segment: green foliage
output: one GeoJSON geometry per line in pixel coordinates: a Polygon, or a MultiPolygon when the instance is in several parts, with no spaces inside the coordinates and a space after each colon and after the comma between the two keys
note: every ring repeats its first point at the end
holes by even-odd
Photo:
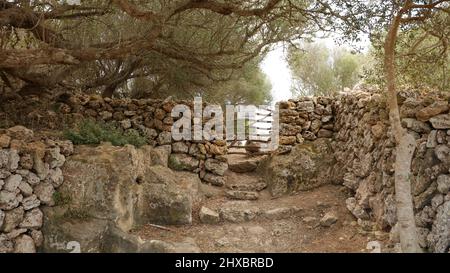
{"type": "Polygon", "coordinates": [[[134,130],[128,130],[125,132],[112,123],[97,122],[89,119],[82,121],[79,125],[77,129],[69,129],[64,131],[64,136],[75,144],[77,145],[86,144],[99,144],[102,142],[109,142],[116,146],[122,146],[129,144],[139,147],[147,144],[146,138],[140,135],[138,131],[134,130]]]}
{"type": "MultiPolygon", "coordinates": [[[[432,34],[421,29],[412,29],[399,33],[397,47],[396,51],[397,79],[399,85],[408,86],[418,88],[428,87],[445,91],[450,91],[450,55],[446,47],[442,45],[440,39],[432,34]]],[[[372,41],[372,47],[369,53],[371,59],[373,59],[373,64],[364,71],[364,77],[366,82],[370,84],[376,84],[382,86],[385,84],[384,71],[384,48],[383,50],[384,35],[379,35],[379,38],[372,41]]]]}
{"type": "Polygon", "coordinates": [[[302,49],[291,47],[288,53],[288,62],[292,72],[293,80],[292,93],[298,95],[324,95],[329,94],[348,88],[352,88],[359,80],[364,55],[351,53],[347,50],[340,48],[333,50],[328,49],[326,46],[318,43],[310,43],[304,44],[302,49]]]}

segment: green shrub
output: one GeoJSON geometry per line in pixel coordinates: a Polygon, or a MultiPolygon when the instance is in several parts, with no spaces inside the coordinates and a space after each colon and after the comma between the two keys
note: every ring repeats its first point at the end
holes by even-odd
{"type": "Polygon", "coordinates": [[[79,124],[78,128],[65,130],[64,133],[65,138],[69,139],[76,145],[83,145],[81,144],[94,145],[99,144],[102,142],[109,142],[116,146],[122,146],[129,144],[139,147],[147,144],[146,138],[140,135],[138,131],[131,129],[125,132],[120,128],[111,123],[99,122],[88,119],[83,121],[79,124]]]}

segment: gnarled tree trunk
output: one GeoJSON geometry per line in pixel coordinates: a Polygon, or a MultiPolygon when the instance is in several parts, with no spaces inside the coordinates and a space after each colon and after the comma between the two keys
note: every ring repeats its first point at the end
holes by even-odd
{"type": "Polygon", "coordinates": [[[401,22],[402,10],[394,18],[390,26],[385,42],[385,67],[387,86],[387,97],[389,109],[389,114],[391,126],[393,131],[396,143],[395,176],[395,189],[397,208],[397,214],[402,252],[413,253],[422,252],[418,242],[417,228],[416,227],[413,206],[413,202],[411,190],[411,163],[414,152],[416,148],[416,142],[413,136],[407,133],[406,129],[402,128],[397,98],[396,81],[395,56],[395,48],[398,32],[401,22]]]}

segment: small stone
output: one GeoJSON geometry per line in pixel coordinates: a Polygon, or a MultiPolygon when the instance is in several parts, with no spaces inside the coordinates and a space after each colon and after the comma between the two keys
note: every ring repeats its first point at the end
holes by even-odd
{"type": "Polygon", "coordinates": [[[329,212],[325,214],[320,221],[320,225],[324,227],[329,227],[336,223],[338,220],[337,216],[332,212],[329,212]]]}
{"type": "Polygon", "coordinates": [[[448,106],[448,102],[444,101],[438,101],[420,110],[416,113],[416,116],[418,120],[424,122],[430,120],[430,118],[445,112],[448,111],[449,107],[448,106]]]}
{"type": "Polygon", "coordinates": [[[199,160],[186,154],[171,154],[169,158],[169,164],[168,164],[171,169],[179,171],[192,171],[196,170],[199,166],[200,162],[199,160]]]}
{"type": "Polygon", "coordinates": [[[222,176],[215,175],[210,173],[206,173],[204,177],[203,176],[203,180],[207,182],[213,184],[211,185],[221,187],[225,185],[225,178],[222,176]]]}
{"type": "Polygon", "coordinates": [[[431,205],[433,209],[437,209],[438,207],[444,203],[444,196],[442,194],[438,194],[434,196],[431,201],[431,205]]]}
{"type": "Polygon", "coordinates": [[[182,153],[187,154],[189,151],[189,147],[186,143],[182,142],[176,142],[172,144],[172,149],[173,153],[182,153]]]}
{"type": "Polygon", "coordinates": [[[205,163],[205,169],[215,174],[222,176],[226,173],[225,172],[228,168],[228,164],[219,160],[215,159],[207,159],[205,163]]]}
{"type": "Polygon", "coordinates": [[[0,135],[0,148],[9,148],[10,143],[11,139],[12,138],[5,134],[1,134],[3,135],[0,135]]]}
{"type": "Polygon", "coordinates": [[[126,130],[132,127],[131,120],[127,119],[120,121],[119,123],[122,129],[126,130]]]}
{"type": "Polygon", "coordinates": [[[40,201],[37,197],[37,196],[33,194],[33,195],[30,196],[23,199],[22,201],[22,205],[25,211],[38,207],[39,207],[41,202],[40,201]]]}
{"type": "Polygon", "coordinates": [[[220,217],[218,213],[206,207],[202,207],[199,214],[200,220],[202,223],[207,224],[217,224],[219,221],[220,223],[220,217]]]}
{"type": "Polygon", "coordinates": [[[7,163],[6,167],[8,170],[9,171],[13,171],[17,169],[19,165],[20,157],[17,151],[15,150],[10,150],[9,155],[8,163],[7,163]]]}
{"type": "Polygon", "coordinates": [[[16,174],[17,175],[12,175],[8,177],[5,181],[5,183],[3,189],[10,192],[15,192],[22,180],[22,178],[21,176],[16,174]]]}
{"type": "Polygon", "coordinates": [[[257,192],[239,191],[226,191],[226,196],[231,199],[240,200],[256,200],[259,198],[259,194],[257,192]]]}
{"type": "Polygon", "coordinates": [[[55,190],[52,184],[48,183],[48,182],[38,184],[34,189],[34,192],[43,205],[53,206],[55,204],[53,198],[53,197],[55,190]]]}
{"type": "Polygon", "coordinates": [[[324,129],[320,129],[317,134],[318,138],[332,138],[333,136],[333,132],[329,130],[324,129]]]}
{"type": "Polygon", "coordinates": [[[67,157],[68,156],[72,155],[74,151],[74,147],[72,142],[68,140],[64,141],[58,141],[57,144],[59,148],[60,146],[60,151],[63,155],[67,157]]]}
{"type": "Polygon", "coordinates": [[[379,124],[374,125],[371,127],[371,131],[375,138],[380,139],[384,134],[384,130],[385,130],[383,125],[381,123],[377,123],[379,124]]]}
{"type": "Polygon", "coordinates": [[[450,148],[446,145],[438,145],[435,149],[435,154],[438,159],[443,163],[450,164],[450,148]]]}
{"type": "Polygon", "coordinates": [[[104,111],[100,113],[100,115],[101,119],[106,121],[107,120],[111,119],[113,116],[113,114],[112,113],[107,111],[104,111]]]}
{"type": "Polygon", "coordinates": [[[15,229],[12,231],[8,233],[7,234],[8,237],[12,240],[16,238],[22,234],[26,233],[27,231],[27,229],[21,228],[17,229],[15,229]]]}
{"type": "Polygon", "coordinates": [[[20,237],[16,238],[14,245],[14,253],[36,253],[36,248],[33,240],[30,236],[26,235],[21,235],[20,237]]]}
{"type": "Polygon", "coordinates": [[[42,231],[38,230],[32,230],[31,232],[31,236],[34,242],[36,247],[41,247],[44,241],[44,237],[42,231]]]}
{"type": "Polygon", "coordinates": [[[20,183],[18,188],[20,189],[20,190],[23,196],[28,197],[32,195],[33,194],[33,190],[31,186],[27,183],[23,181],[21,182],[20,183]]]}
{"type": "Polygon", "coordinates": [[[437,130],[433,130],[433,132],[432,130],[428,136],[426,146],[428,148],[435,148],[437,145],[437,130]]]}
{"type": "Polygon", "coordinates": [[[277,208],[265,211],[264,213],[264,217],[271,220],[277,220],[289,218],[292,214],[292,209],[287,207],[283,207],[281,208],[277,208]]]}
{"type": "Polygon", "coordinates": [[[434,117],[430,119],[430,121],[435,129],[450,129],[450,115],[448,114],[442,114],[444,115],[439,115],[434,117]]]}
{"type": "Polygon", "coordinates": [[[302,111],[310,113],[314,112],[314,102],[312,101],[302,101],[297,103],[297,109],[298,111],[302,111]]]}
{"type": "Polygon", "coordinates": [[[281,136],[279,139],[279,144],[284,145],[294,145],[296,143],[297,139],[297,137],[295,136],[281,136]]]}
{"type": "Polygon", "coordinates": [[[6,234],[0,234],[0,253],[10,253],[14,251],[14,244],[9,238],[6,234]]]}
{"type": "Polygon", "coordinates": [[[49,163],[49,167],[50,169],[59,168],[63,166],[65,162],[65,156],[60,153],[60,149],[59,147],[55,147],[55,148],[48,149],[46,153],[45,160],[49,163]]]}
{"type": "Polygon", "coordinates": [[[158,137],[158,143],[161,145],[166,145],[171,144],[172,140],[172,137],[171,132],[161,132],[158,137]]]}
{"type": "Polygon", "coordinates": [[[15,229],[18,225],[22,222],[24,214],[24,209],[20,207],[5,212],[4,222],[2,228],[0,229],[4,232],[8,233],[15,229]]]}
{"type": "Polygon", "coordinates": [[[23,126],[17,126],[7,129],[6,134],[12,138],[13,139],[22,140],[27,142],[32,140],[34,136],[34,135],[33,131],[23,126]]]}
{"type": "Polygon", "coordinates": [[[46,178],[46,182],[51,183],[55,189],[62,185],[64,179],[62,171],[60,168],[50,169],[48,177],[46,178]]]}
{"type": "Polygon", "coordinates": [[[43,219],[43,215],[42,211],[38,208],[35,208],[25,213],[23,221],[19,224],[21,228],[34,229],[38,229],[42,227],[43,219]]]}
{"type": "Polygon", "coordinates": [[[19,204],[19,202],[17,198],[16,197],[16,193],[11,192],[7,191],[0,191],[0,209],[5,210],[10,210],[16,208],[19,204]]]}
{"type": "Polygon", "coordinates": [[[405,118],[403,119],[402,120],[402,124],[412,131],[419,133],[429,133],[431,130],[430,126],[426,123],[422,122],[412,118],[405,118]]]}
{"type": "Polygon", "coordinates": [[[306,218],[305,216],[302,220],[305,224],[312,225],[316,223],[317,222],[317,218],[316,217],[308,216],[306,218]]]}
{"type": "Polygon", "coordinates": [[[34,186],[40,183],[41,180],[40,179],[37,175],[31,172],[29,173],[24,177],[24,181],[25,181],[32,186],[34,186]]]}
{"type": "Polygon", "coordinates": [[[445,194],[447,194],[450,190],[450,176],[448,175],[439,175],[437,181],[437,189],[440,193],[445,194]]]}
{"type": "Polygon", "coordinates": [[[24,154],[20,159],[20,164],[21,168],[28,170],[31,170],[33,166],[33,159],[31,155],[29,154],[24,154]]]}

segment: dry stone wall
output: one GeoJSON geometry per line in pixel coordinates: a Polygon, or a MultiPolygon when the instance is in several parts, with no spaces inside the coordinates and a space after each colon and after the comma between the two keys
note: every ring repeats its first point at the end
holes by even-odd
{"type": "MultiPolygon", "coordinates": [[[[352,92],[338,97],[334,103],[335,129],[334,153],[337,163],[335,168],[342,170],[336,179],[349,189],[353,196],[347,199],[347,208],[358,218],[358,222],[363,228],[371,230],[375,228],[390,230],[394,242],[398,240],[396,232],[396,213],[394,184],[395,143],[390,127],[385,98],[381,94],[365,92],[352,92]]],[[[449,99],[448,95],[435,93],[421,96],[414,92],[401,92],[399,96],[402,123],[416,139],[417,147],[413,157],[411,182],[412,184],[416,222],[419,229],[421,246],[433,252],[448,252],[450,245],[450,169],[450,130],[449,99]]]]}
{"type": "Polygon", "coordinates": [[[64,181],[63,174],[61,168],[65,162],[65,158],[73,152],[73,147],[71,141],[56,141],[49,139],[41,140],[34,137],[33,131],[21,126],[17,126],[4,130],[0,130],[0,253],[10,252],[23,253],[35,252],[43,243],[43,235],[41,231],[43,220],[42,206],[54,206],[57,199],[54,192],[64,181]]]}
{"type": "MultiPolygon", "coordinates": [[[[91,118],[101,121],[117,123],[120,127],[126,131],[136,131],[147,138],[149,144],[153,146],[171,146],[169,165],[172,169],[179,171],[188,171],[197,173],[204,182],[217,186],[221,186],[225,184],[223,176],[228,167],[227,161],[224,156],[227,152],[226,141],[186,141],[176,142],[172,140],[171,129],[175,119],[171,117],[172,110],[175,105],[180,104],[186,105],[193,109],[193,101],[175,101],[170,99],[162,100],[149,99],[143,100],[121,99],[114,99],[104,98],[97,96],[77,95],[79,96],[70,96],[61,101],[58,105],[58,112],[64,114],[64,119],[69,123],[75,123],[86,118],[91,118]]],[[[204,124],[208,119],[203,119],[204,124]]],[[[204,102],[203,107],[207,106],[204,102]]]]}
{"type": "MultiPolygon", "coordinates": [[[[358,220],[358,224],[367,231],[379,229],[391,232],[392,243],[398,242],[394,181],[395,143],[390,127],[385,97],[382,93],[371,91],[355,91],[331,97],[302,98],[280,103],[280,144],[291,146],[318,140],[331,138],[332,152],[335,158],[331,171],[324,168],[333,178],[333,183],[345,185],[349,192],[349,197],[346,202],[346,206],[358,220]]],[[[402,125],[415,137],[417,144],[412,163],[412,184],[416,222],[419,229],[420,243],[423,248],[433,252],[448,252],[450,247],[450,129],[449,94],[433,93],[423,94],[401,91],[399,97],[402,125]]]]}
{"type": "MultiPolygon", "coordinates": [[[[394,186],[395,143],[390,129],[386,102],[382,93],[370,91],[354,91],[332,97],[299,98],[280,103],[280,145],[291,146],[326,140],[331,146],[332,160],[328,160],[332,170],[327,170],[331,182],[344,185],[350,194],[345,205],[358,220],[358,224],[364,229],[369,231],[380,229],[391,232],[393,242],[397,242],[396,229],[396,212],[394,186]]],[[[433,252],[448,252],[450,243],[450,120],[448,95],[436,93],[420,94],[413,92],[400,92],[399,99],[403,126],[416,138],[417,145],[412,164],[412,181],[416,219],[420,232],[421,246],[433,252]]],[[[227,150],[226,143],[222,141],[208,142],[196,142],[192,141],[174,142],[171,137],[170,129],[174,121],[170,114],[175,104],[184,104],[193,107],[191,101],[111,99],[104,99],[98,96],[79,95],[75,96],[62,96],[51,114],[49,120],[61,120],[70,124],[89,117],[108,122],[115,122],[125,130],[135,130],[146,136],[150,145],[165,147],[169,154],[169,165],[172,169],[197,173],[204,182],[219,186],[225,184],[224,173],[228,167],[226,158],[227,150]]],[[[11,132],[0,132],[0,146],[4,159],[0,158],[0,221],[2,228],[0,247],[13,251],[17,239],[21,245],[31,245],[30,237],[35,245],[39,245],[39,239],[34,239],[40,228],[20,228],[21,224],[27,213],[23,203],[26,198],[36,198],[41,203],[49,202],[44,195],[57,186],[59,182],[50,182],[50,175],[42,175],[42,164],[58,177],[60,163],[51,163],[62,155],[70,155],[70,149],[58,142],[44,142],[37,163],[32,153],[16,149],[18,141],[29,143],[11,132]],[[26,181],[34,189],[28,197],[22,191],[27,188],[21,181],[26,181]],[[23,178],[19,183],[23,189],[13,186],[18,182],[5,182],[10,177],[23,178]],[[35,187],[28,180],[33,174],[40,179],[35,187]],[[14,228],[4,231],[6,222],[14,219],[14,228]],[[18,157],[18,167],[14,167],[18,157]],[[18,217],[13,212],[16,208],[18,217]],[[10,156],[13,164],[11,170],[10,156]]],[[[279,193],[287,192],[284,188],[279,193]]],[[[324,184],[317,181],[316,185],[324,184]]]]}

